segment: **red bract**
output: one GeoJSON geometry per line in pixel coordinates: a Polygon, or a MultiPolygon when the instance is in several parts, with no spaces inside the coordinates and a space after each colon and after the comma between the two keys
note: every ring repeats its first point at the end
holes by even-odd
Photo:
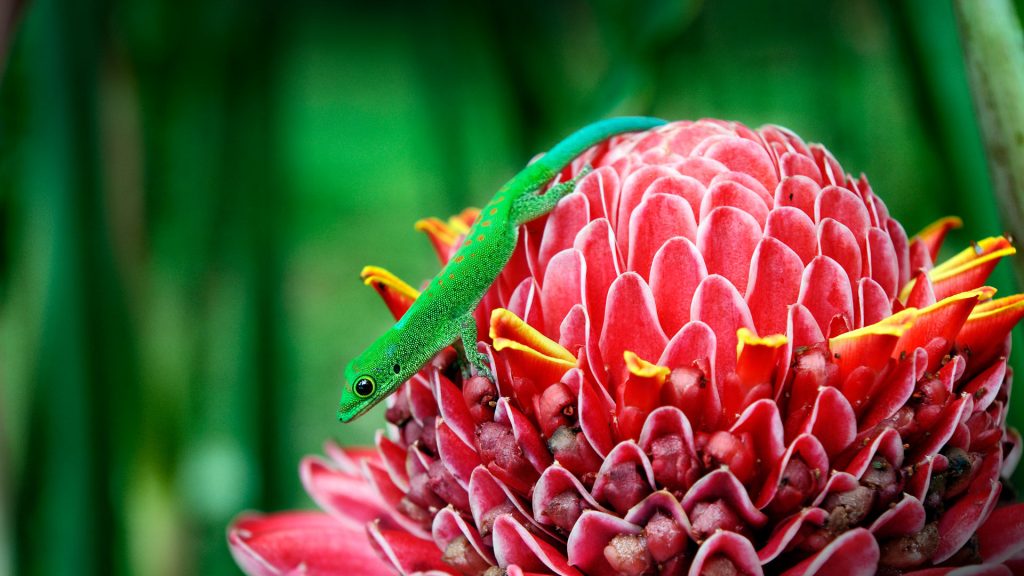
{"type": "MultiPolygon", "coordinates": [[[[514,255],[476,312],[496,381],[462,378],[448,349],[389,400],[387,433],[378,434],[376,454],[347,454],[330,446],[333,464],[310,457],[301,466],[306,488],[326,511],[239,518],[229,532],[232,551],[249,574],[316,573],[582,574],[947,574],[964,565],[985,565],[970,573],[1005,574],[1024,568],[1024,507],[1000,502],[1000,486],[1020,457],[1019,437],[1005,427],[1009,383],[1009,332],[1024,313],[1024,295],[995,299],[984,281],[999,259],[1015,251],[1005,238],[986,238],[936,267],[932,265],[952,218],[909,238],[863,178],[851,179],[828,151],[776,126],[753,131],[739,124],[709,120],[676,123],[644,133],[620,136],[590,151],[559,176],[564,181],[588,164],[594,168],[549,216],[527,225],[514,255]]],[[[418,292],[379,268],[363,272],[398,318],[418,292]]],[[[468,211],[449,221],[421,222],[445,262],[476,214],[468,211]]]]}

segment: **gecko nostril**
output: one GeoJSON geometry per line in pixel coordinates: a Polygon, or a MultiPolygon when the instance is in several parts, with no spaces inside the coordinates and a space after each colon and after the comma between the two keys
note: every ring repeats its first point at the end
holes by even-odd
{"type": "Polygon", "coordinates": [[[395,365],[394,363],[393,370],[395,374],[396,374],[400,373],[401,367],[400,369],[400,365],[396,363],[395,365]]]}

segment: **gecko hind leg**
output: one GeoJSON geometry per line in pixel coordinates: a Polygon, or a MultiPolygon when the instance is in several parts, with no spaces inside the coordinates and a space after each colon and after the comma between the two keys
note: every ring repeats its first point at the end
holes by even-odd
{"type": "Polygon", "coordinates": [[[489,359],[477,349],[477,329],[476,322],[472,314],[466,314],[460,322],[460,338],[456,343],[456,349],[459,353],[462,361],[461,366],[463,382],[475,374],[485,377],[494,382],[495,378],[489,367],[489,359]]]}
{"type": "Polygon", "coordinates": [[[533,220],[553,210],[559,200],[574,190],[581,179],[591,172],[592,168],[588,165],[570,180],[558,184],[551,187],[543,194],[539,194],[539,189],[533,193],[525,194],[514,201],[511,217],[514,225],[517,226],[533,220]]]}

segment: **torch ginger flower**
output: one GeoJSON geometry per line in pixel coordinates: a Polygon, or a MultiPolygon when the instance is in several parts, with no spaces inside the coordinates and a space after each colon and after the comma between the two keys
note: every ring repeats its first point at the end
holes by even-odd
{"type": "MultiPolygon", "coordinates": [[[[496,382],[479,377],[463,380],[450,348],[389,399],[388,431],[378,433],[376,451],[327,448],[330,462],[310,456],[300,466],[305,487],[325,511],[241,516],[229,530],[229,543],[239,564],[250,574],[627,574],[946,574],[972,564],[976,573],[1005,574],[1024,569],[1024,507],[999,501],[1001,483],[1020,459],[1020,437],[1005,426],[1010,381],[1009,332],[1024,313],[1024,295],[996,299],[984,282],[999,259],[1015,252],[1005,237],[984,239],[939,265],[932,265],[954,218],[941,221],[910,240],[863,178],[848,177],[828,151],[776,126],[755,131],[736,123],[708,120],[675,123],[643,133],[619,136],[587,152],[560,175],[562,182],[588,165],[594,168],[549,216],[527,224],[514,255],[475,313],[496,382]]],[[[468,211],[446,222],[432,218],[419,223],[445,263],[476,215],[468,211]]],[[[419,293],[380,268],[363,271],[397,319],[419,293]]]]}

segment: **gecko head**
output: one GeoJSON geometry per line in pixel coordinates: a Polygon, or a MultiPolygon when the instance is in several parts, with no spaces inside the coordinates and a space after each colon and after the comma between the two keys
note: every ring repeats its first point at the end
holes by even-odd
{"type": "Polygon", "coordinates": [[[375,344],[351,362],[345,369],[343,388],[337,416],[341,422],[348,422],[363,414],[399,387],[407,379],[406,372],[394,353],[394,347],[375,344]]]}

